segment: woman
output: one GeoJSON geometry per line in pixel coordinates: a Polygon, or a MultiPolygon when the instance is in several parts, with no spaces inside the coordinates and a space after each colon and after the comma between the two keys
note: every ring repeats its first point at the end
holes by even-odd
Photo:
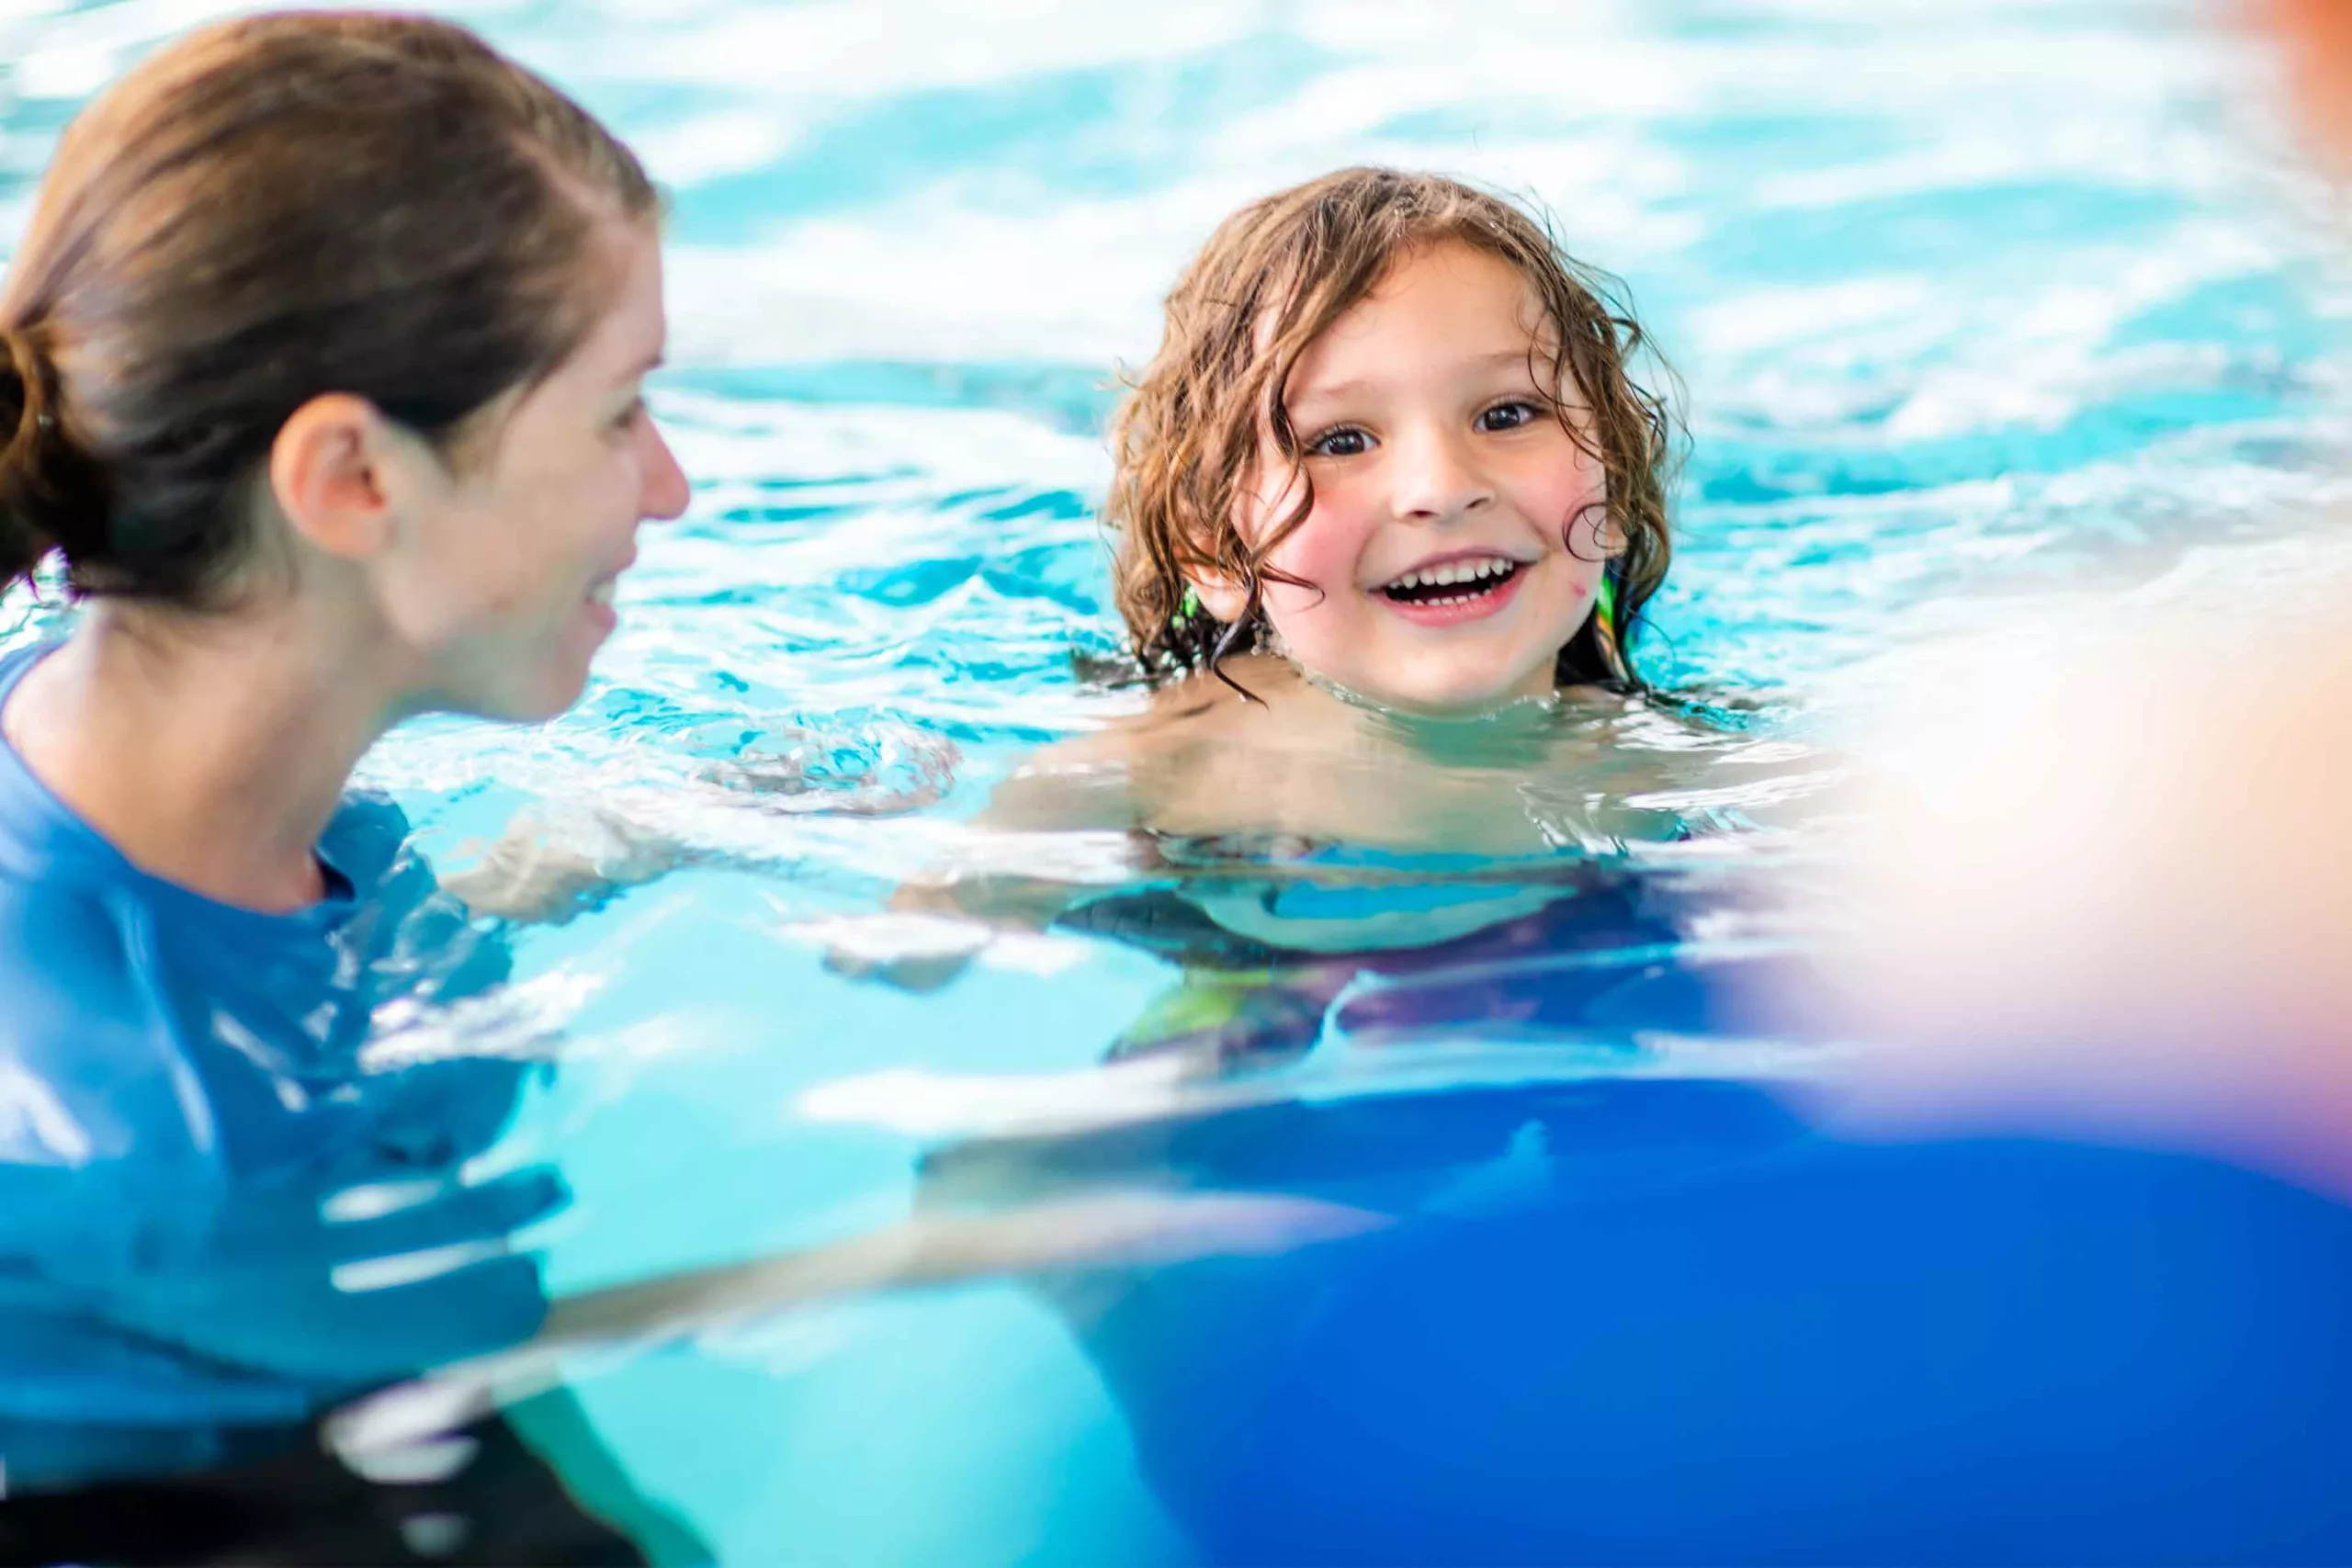
{"type": "MultiPolygon", "coordinates": [[[[109,1476],[289,1460],[322,1405],[390,1376],[530,1335],[545,1312],[535,1270],[499,1239],[562,1198],[543,1171],[464,1186],[456,1168],[508,1115],[521,1067],[464,1061],[363,1073],[358,1052],[373,1010],[396,992],[447,998],[500,979],[505,958],[401,846],[406,827],[390,805],[345,795],[353,766],[390,726],[425,711],[543,720],[579,696],[641,524],[679,514],[687,485],[640,397],[664,344],[658,197],[634,156],[577,106],[453,25],[354,13],[255,17],[199,32],[162,51],[101,97],[66,132],[0,297],[0,590],[58,559],[85,612],[64,642],[0,660],[0,1390],[10,1529],[57,1527],[22,1495],[109,1476]]],[[[8,1550],[130,1557],[145,1547],[70,1532],[16,1539],[8,1550]]],[[[359,1551],[424,1551],[388,1512],[359,1551]]],[[[566,1551],[609,1556],[621,1543],[583,1523],[566,1551]]],[[[173,1556],[212,1549],[158,1519],[173,1556]]]]}

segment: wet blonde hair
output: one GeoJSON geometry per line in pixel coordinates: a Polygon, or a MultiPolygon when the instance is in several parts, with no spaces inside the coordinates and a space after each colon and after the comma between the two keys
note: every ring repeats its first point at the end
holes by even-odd
{"type": "Polygon", "coordinates": [[[1665,577],[1670,554],[1666,495],[1679,446],[1679,423],[1669,400],[1637,385],[1628,366],[1645,346],[1640,326],[1611,299],[1617,286],[1569,258],[1542,223],[1509,200],[1442,176],[1357,166],[1256,200],[1222,222],[1167,299],[1164,339],[1116,413],[1111,438],[1116,469],[1103,515],[1114,536],[1115,597],[1139,661],[1154,676],[1209,669],[1257,639],[1265,581],[1287,580],[1266,560],[1311,512],[1314,495],[1283,397],[1305,349],[1413,252],[1444,241],[1465,244],[1511,265],[1536,292],[1551,334],[1530,351],[1553,359],[1538,386],[1573,388],[1589,416],[1583,424],[1560,406],[1563,426],[1604,468],[1607,536],[1622,547],[1607,571],[1611,610],[1589,617],[1557,656],[1558,682],[1635,685],[1630,650],[1640,610],[1665,577]],[[1300,485],[1298,502],[1254,544],[1240,534],[1241,505],[1266,428],[1300,485]],[[1246,609],[1228,627],[1202,612],[1191,587],[1200,578],[1220,578],[1246,590],[1246,609]]]}

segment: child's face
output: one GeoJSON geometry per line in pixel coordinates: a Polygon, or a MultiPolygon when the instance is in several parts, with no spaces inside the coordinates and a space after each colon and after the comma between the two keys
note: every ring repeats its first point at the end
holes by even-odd
{"type": "MultiPolygon", "coordinates": [[[[1415,253],[1306,348],[1287,388],[1286,405],[1314,490],[1313,511],[1268,561],[1308,586],[1266,582],[1264,610],[1292,658],[1306,670],[1381,704],[1424,713],[1470,713],[1553,689],[1555,657],[1589,615],[1604,566],[1603,471],[1560,423],[1554,389],[1532,378],[1552,361],[1541,306],[1532,287],[1506,262],[1463,244],[1446,242],[1415,253]]],[[[1289,471],[1262,436],[1257,485],[1241,525],[1251,538],[1286,515],[1295,491],[1268,493],[1289,471]]],[[[1204,602],[1219,614],[1238,604],[1204,590],[1204,602]]]]}

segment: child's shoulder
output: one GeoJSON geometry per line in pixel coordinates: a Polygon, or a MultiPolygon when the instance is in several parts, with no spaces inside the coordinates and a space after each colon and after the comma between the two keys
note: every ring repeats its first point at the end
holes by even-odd
{"type": "Polygon", "coordinates": [[[1195,777],[1250,728],[1261,731],[1288,709],[1300,682],[1295,671],[1278,659],[1252,655],[1227,660],[1226,670],[1240,689],[1208,672],[1193,673],[1152,691],[1143,708],[1113,720],[1098,730],[1043,748],[1024,760],[995,791],[982,818],[988,826],[1021,829],[1147,826],[1157,817],[1168,780],[1195,777]]]}

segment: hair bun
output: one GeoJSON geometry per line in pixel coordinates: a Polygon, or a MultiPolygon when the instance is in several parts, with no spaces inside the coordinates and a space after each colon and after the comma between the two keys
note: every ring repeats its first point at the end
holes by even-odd
{"type": "Polygon", "coordinates": [[[24,424],[37,422],[46,411],[35,406],[38,397],[37,379],[28,344],[19,330],[0,325],[0,434],[7,438],[0,446],[0,453],[14,455],[18,446],[24,424]]]}
{"type": "Polygon", "coordinates": [[[67,537],[90,513],[86,485],[93,465],[78,459],[59,427],[55,374],[29,333],[19,327],[0,325],[0,591],[29,574],[51,550],[67,547],[67,537]]]}
{"type": "Polygon", "coordinates": [[[46,405],[45,380],[22,332],[0,325],[0,589],[28,574],[52,544],[35,514],[38,510],[30,494],[44,432],[54,418],[46,405]]]}

